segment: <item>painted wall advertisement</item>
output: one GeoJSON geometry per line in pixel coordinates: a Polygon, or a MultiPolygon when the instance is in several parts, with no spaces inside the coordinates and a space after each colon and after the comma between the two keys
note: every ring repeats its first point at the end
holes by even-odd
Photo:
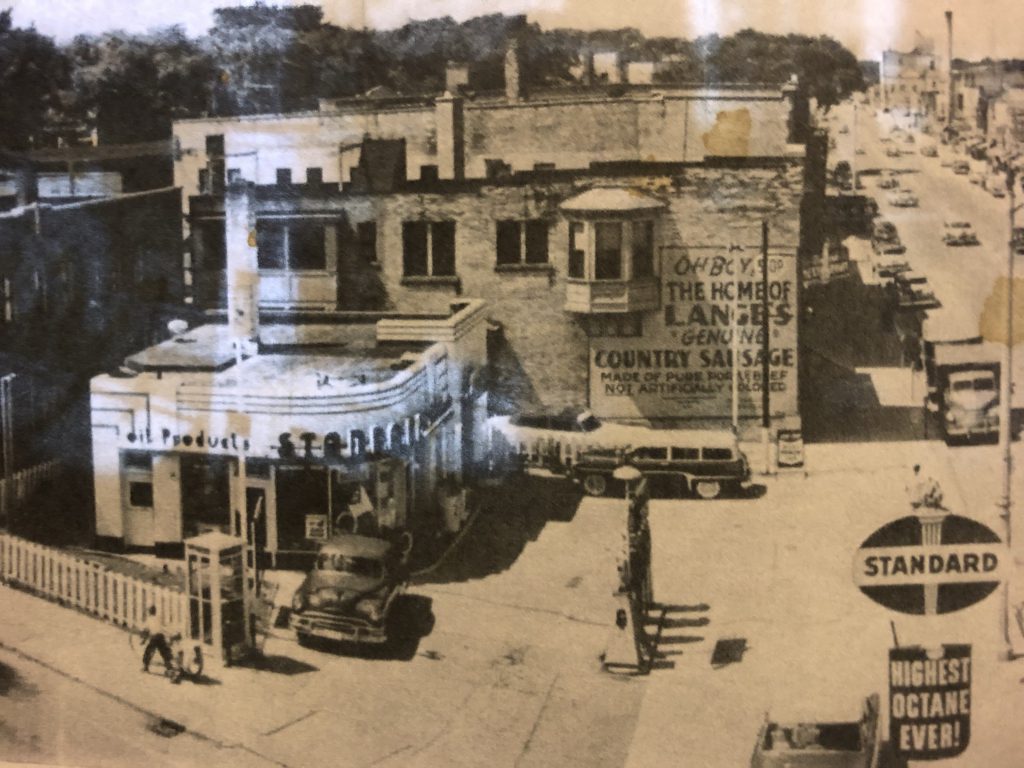
{"type": "Polygon", "coordinates": [[[637,337],[592,338],[590,354],[590,406],[596,415],[611,418],[688,418],[729,419],[732,413],[734,356],[737,361],[735,388],[739,415],[747,419],[761,415],[764,348],[763,316],[767,309],[770,409],[774,418],[797,414],[797,262],[794,251],[769,249],[767,283],[763,275],[762,256],[758,248],[695,247],[664,247],[661,256],[661,310],[643,316],[643,334],[637,337]]]}
{"type": "Polygon", "coordinates": [[[889,700],[890,744],[895,753],[905,760],[936,760],[954,757],[965,751],[970,741],[971,700],[971,645],[944,645],[940,654],[933,654],[918,646],[892,648],[889,652],[889,700]]]}

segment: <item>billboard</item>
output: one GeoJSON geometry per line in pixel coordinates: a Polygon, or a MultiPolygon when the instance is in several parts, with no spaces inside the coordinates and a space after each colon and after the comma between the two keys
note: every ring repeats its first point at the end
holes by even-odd
{"type": "Polygon", "coordinates": [[[971,700],[971,645],[944,645],[940,655],[929,653],[921,647],[898,647],[889,650],[889,696],[890,744],[894,752],[904,760],[936,760],[954,757],[965,751],[970,741],[971,700]]]}
{"type": "Polygon", "coordinates": [[[591,411],[603,418],[692,419],[731,419],[734,382],[739,416],[746,419],[761,417],[762,387],[768,385],[772,418],[798,414],[797,375],[797,263],[795,250],[768,249],[766,282],[763,273],[763,256],[758,249],[724,246],[675,246],[662,248],[660,278],[661,310],[644,316],[641,335],[591,338],[589,395],[591,411]],[[766,383],[763,365],[766,346],[769,365],[766,383]],[[768,313],[768,342],[765,346],[764,313],[768,313]]]}

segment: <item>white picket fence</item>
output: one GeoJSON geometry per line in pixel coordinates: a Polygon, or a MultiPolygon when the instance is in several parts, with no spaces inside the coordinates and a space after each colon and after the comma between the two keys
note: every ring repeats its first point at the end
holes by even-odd
{"type": "Polygon", "coordinates": [[[8,505],[16,506],[20,503],[24,502],[43,481],[54,478],[59,470],[60,464],[57,460],[51,460],[16,472],[9,479],[0,477],[0,516],[6,516],[10,511],[8,505]]]}
{"type": "Polygon", "coordinates": [[[164,626],[173,632],[187,633],[188,613],[187,599],[183,591],[150,583],[111,570],[102,564],[88,561],[59,550],[30,542],[7,534],[0,534],[0,583],[15,585],[131,630],[141,629],[150,606],[155,606],[164,626]]]}

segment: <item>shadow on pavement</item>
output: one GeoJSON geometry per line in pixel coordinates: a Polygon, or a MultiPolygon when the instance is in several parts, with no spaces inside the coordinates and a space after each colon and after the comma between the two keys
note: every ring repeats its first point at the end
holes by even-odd
{"type": "Polygon", "coordinates": [[[570,522],[574,517],[581,498],[576,486],[566,479],[520,475],[508,480],[500,486],[489,488],[482,494],[480,514],[462,539],[433,570],[417,577],[415,583],[440,584],[471,580],[502,572],[514,564],[529,543],[536,540],[548,522],[570,522]]]}
{"type": "Polygon", "coordinates": [[[318,671],[317,667],[290,657],[278,655],[259,655],[250,660],[237,664],[237,666],[263,672],[268,672],[290,676],[311,672],[318,671]]]}

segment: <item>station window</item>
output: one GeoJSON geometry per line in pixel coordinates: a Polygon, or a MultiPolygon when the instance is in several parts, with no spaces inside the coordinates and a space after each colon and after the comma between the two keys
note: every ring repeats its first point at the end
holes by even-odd
{"type": "Polygon", "coordinates": [[[276,184],[280,186],[288,186],[292,184],[292,172],[290,168],[278,168],[276,171],[276,184]]]}
{"type": "Polygon", "coordinates": [[[536,219],[523,221],[511,220],[501,220],[497,222],[496,233],[496,260],[498,265],[548,264],[548,223],[542,220],[536,219]]]}
{"type": "Polygon", "coordinates": [[[654,275],[654,221],[638,221],[632,223],[632,242],[633,278],[650,277],[654,275]]]}
{"type": "Polygon", "coordinates": [[[600,222],[595,225],[595,253],[594,276],[596,280],[617,280],[622,279],[622,224],[617,222],[613,223],[600,222]]]}
{"type": "Polygon", "coordinates": [[[568,276],[571,278],[583,279],[585,275],[585,230],[583,222],[571,222],[569,226],[569,249],[568,276]]]}
{"type": "Polygon", "coordinates": [[[358,257],[361,264],[376,264],[378,260],[377,253],[377,229],[376,222],[369,221],[357,223],[357,243],[358,257]]]}
{"type": "Polygon", "coordinates": [[[408,221],[403,223],[403,275],[407,277],[455,277],[455,221],[408,221]]]}
{"type": "Polygon", "coordinates": [[[318,167],[311,167],[306,169],[306,185],[323,185],[323,169],[318,167]]]}
{"type": "Polygon", "coordinates": [[[277,270],[321,270],[326,268],[326,256],[324,227],[310,222],[271,222],[261,221],[257,226],[258,265],[260,269],[277,270]]]}

